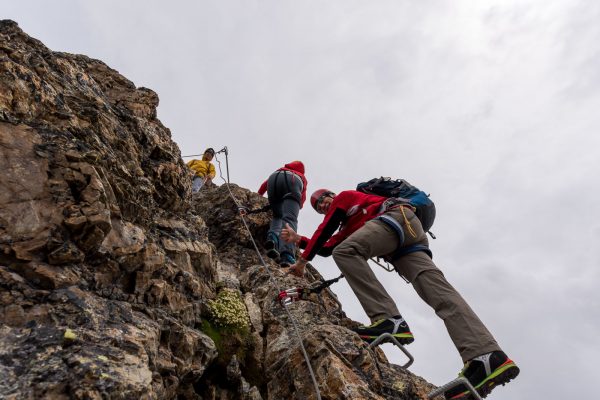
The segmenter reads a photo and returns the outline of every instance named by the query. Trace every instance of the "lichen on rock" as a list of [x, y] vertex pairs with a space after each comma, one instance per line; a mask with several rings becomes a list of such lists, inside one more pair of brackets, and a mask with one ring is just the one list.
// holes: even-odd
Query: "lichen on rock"
[[215, 300], [209, 300], [208, 303], [211, 321], [218, 327], [224, 327], [242, 330], [248, 329], [249, 325], [249, 316], [244, 302], [238, 292], [231, 289], [225, 288], [220, 290]]

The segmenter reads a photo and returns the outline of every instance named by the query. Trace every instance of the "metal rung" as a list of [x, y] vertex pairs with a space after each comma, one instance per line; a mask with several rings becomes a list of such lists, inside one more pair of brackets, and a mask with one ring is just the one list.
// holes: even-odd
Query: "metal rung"
[[372, 348], [376, 346], [385, 340], [388, 339], [395, 345], [400, 348], [403, 353], [409, 358], [409, 361], [404, 365], [400, 367], [407, 369], [414, 362], [414, 358], [406, 349], [392, 334], [388, 333], [384, 333], [376, 338], [368, 347]]
[[432, 399], [440, 395], [449, 390], [462, 384], [466, 386], [472, 395], [475, 400], [483, 400], [478, 393], [469, 381], [464, 377], [460, 377], [440, 387], [429, 393], [428, 398]]

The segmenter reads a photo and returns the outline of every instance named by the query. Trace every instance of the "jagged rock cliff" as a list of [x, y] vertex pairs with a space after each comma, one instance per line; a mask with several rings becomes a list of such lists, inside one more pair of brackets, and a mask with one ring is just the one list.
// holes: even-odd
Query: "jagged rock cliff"
[[[21, 31], [13, 21], [0, 21], [0, 398], [13, 399], [141, 399], [316, 399], [314, 387], [287, 314], [276, 300], [277, 288], [304, 285], [320, 276], [312, 269], [312, 278], [300, 279], [287, 275], [274, 264], [267, 264], [276, 281], [271, 280], [237, 214], [237, 207], [225, 185], [208, 187], [193, 199], [190, 188], [190, 176], [168, 131], [156, 117], [157, 95], [149, 89], [140, 88], [98, 60], [79, 55], [53, 52]], [[292, 304], [289, 309], [297, 323], [324, 399], [424, 399], [430, 385], [397, 366], [389, 364], [380, 350], [372, 351], [347, 328], [353, 326], [329, 294]], [[247, 190], [231, 184], [232, 194], [243, 204], [252, 208], [264, 205], [266, 200]], [[265, 213], [248, 216], [249, 230], [254, 237], [263, 238], [270, 218]]]

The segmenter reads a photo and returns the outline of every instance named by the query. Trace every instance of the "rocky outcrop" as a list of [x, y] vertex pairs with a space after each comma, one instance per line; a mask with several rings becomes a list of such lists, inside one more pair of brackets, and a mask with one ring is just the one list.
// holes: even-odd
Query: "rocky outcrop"
[[[320, 277], [314, 269], [307, 279], [292, 278], [269, 261], [263, 266], [251, 238], [263, 238], [268, 226], [269, 214], [248, 215], [249, 233], [238, 216], [237, 207], [226, 186], [207, 186], [199, 196], [191, 197], [189, 173], [167, 128], [155, 117], [159, 97], [149, 89], [139, 88], [104, 63], [84, 56], [53, 52], [27, 35], [12, 21], [0, 21], [0, 398], [15, 399], [141, 399], [316, 399], [306, 365], [286, 312], [276, 300], [277, 288], [304, 285]], [[330, 294], [292, 304], [288, 309], [298, 325], [324, 399], [421, 399], [430, 386], [408, 372], [388, 363], [380, 350], [372, 351], [348, 329], [355, 323], [347, 319]], [[232, 183], [231, 190], [237, 201], [253, 209], [263, 205], [267, 200]]]
[[249, 232], [237, 216], [238, 203], [250, 209], [259, 209], [267, 202], [255, 194], [231, 184], [231, 194], [226, 186], [208, 188], [202, 191], [195, 203], [195, 208], [209, 226], [209, 238], [216, 245], [220, 260], [233, 267], [231, 275], [238, 279], [228, 278], [228, 273], [219, 272], [219, 281], [243, 294], [250, 315], [254, 351], [262, 351], [262, 359], [245, 365], [251, 369], [258, 365], [262, 380], [257, 382], [268, 399], [316, 399], [315, 391], [293, 327], [294, 323], [298, 328], [318, 381], [322, 399], [424, 399], [433, 386], [398, 366], [389, 363], [380, 349], [373, 351], [351, 329], [358, 324], [347, 318], [331, 293], [323, 292], [320, 296], [312, 295], [308, 301], [298, 301], [287, 307], [294, 321], [290, 320], [282, 306], [276, 299], [279, 288], [305, 287], [323, 277], [311, 266], [306, 278], [295, 278], [263, 257], [271, 274], [267, 270], [258, 256], [251, 239], [265, 237], [269, 219], [266, 214], [251, 214], [246, 218]]
[[169, 398], [194, 392], [193, 385], [217, 356], [214, 342], [200, 330], [202, 300], [215, 296], [216, 249], [207, 241], [207, 229], [201, 218], [190, 212], [189, 176], [169, 132], [156, 118], [157, 95], [148, 89], [139, 88], [101, 62], [82, 56], [52, 52], [22, 32], [13, 21], [0, 22], [0, 322], [0, 398], [104, 398]]

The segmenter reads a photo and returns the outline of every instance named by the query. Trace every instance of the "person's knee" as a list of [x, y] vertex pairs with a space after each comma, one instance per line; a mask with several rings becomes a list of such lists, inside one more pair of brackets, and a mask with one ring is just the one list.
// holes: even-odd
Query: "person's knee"
[[343, 256], [344, 251], [342, 250], [340, 250], [340, 245], [336, 246], [332, 252], [332, 256], [334, 260], [335, 261], [337, 262], [339, 258]]
[[413, 277], [412, 282], [413, 286], [424, 289], [427, 288], [440, 287], [440, 282], [445, 281], [444, 275], [439, 269], [435, 268], [431, 268], [429, 269], [422, 269], [416, 272], [416, 275]]
[[396, 259], [393, 263], [397, 272], [406, 278], [411, 283], [415, 282], [419, 275], [427, 271], [438, 272], [443, 278], [443, 275], [433, 262], [426, 251], [415, 251]]
[[336, 246], [332, 253], [334, 260], [338, 260], [341, 258], [350, 257], [363, 256], [359, 246], [355, 243], [351, 242], [343, 242]]
[[412, 282], [413, 286], [423, 300], [427, 302], [437, 313], [442, 312], [446, 315], [454, 314], [458, 310], [457, 299], [459, 297], [453, 287], [448, 283], [443, 274], [439, 269], [429, 269], [420, 272]]

